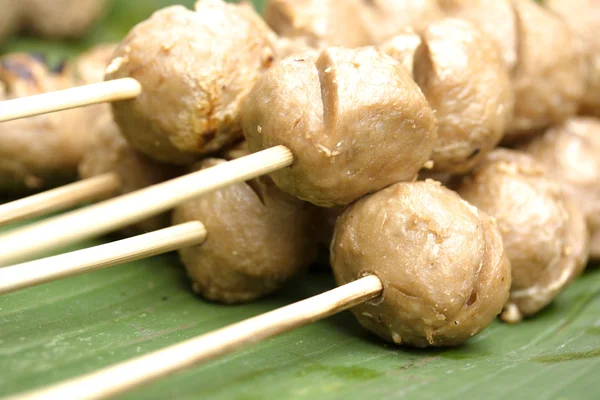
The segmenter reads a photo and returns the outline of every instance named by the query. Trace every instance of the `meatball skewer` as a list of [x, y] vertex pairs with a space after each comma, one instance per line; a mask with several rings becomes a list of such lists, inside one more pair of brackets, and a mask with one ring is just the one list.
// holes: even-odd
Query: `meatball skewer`
[[293, 161], [293, 156], [289, 149], [279, 146], [204, 170], [199, 171], [93, 205], [33, 224], [23, 228], [14, 229], [0, 236], [0, 241], [3, 251], [0, 257], [0, 265], [5, 266], [31, 259], [46, 252], [121, 229], [159, 214], [196, 197], [228, 186], [234, 183], [245, 181], [291, 165]]
[[[113, 243], [5, 268], [0, 271], [0, 294], [6, 293], [94, 270], [174, 250], [179, 250], [182, 261], [188, 272], [196, 292], [208, 299], [229, 304], [245, 302], [261, 297], [276, 290], [286, 281], [308, 267], [316, 258], [315, 214], [316, 208], [278, 190], [268, 177], [260, 177], [248, 183], [239, 183], [201, 198], [195, 199], [177, 208], [173, 216], [173, 226]], [[201, 168], [208, 168], [226, 160], [208, 159], [199, 164]], [[144, 226], [159, 225], [160, 221], [148, 220]], [[210, 233], [207, 239], [206, 230]]]
[[[274, 292], [285, 282], [310, 266], [316, 258], [317, 242], [315, 221], [317, 208], [280, 191], [268, 177], [259, 177], [247, 183], [239, 183], [190, 201], [176, 208], [172, 219], [174, 228], [159, 229], [163, 220], [156, 218], [144, 222], [141, 230], [153, 230], [152, 234], [145, 234], [118, 242], [0, 269], [0, 294], [9, 292], [98, 269], [172, 250], [178, 250], [192, 282], [194, 291], [208, 299], [228, 304], [247, 302]], [[227, 162], [220, 159], [206, 159], [196, 168], [204, 169]], [[245, 156], [245, 149], [234, 149], [225, 155], [228, 160]], [[190, 242], [187, 238], [191, 236], [201, 242]]]
[[[0, 264], [4, 265], [22, 261], [35, 254], [116, 230], [174, 207], [191, 199], [229, 185], [279, 170], [278, 175], [272, 175], [275, 184], [289, 194], [314, 204], [327, 206], [346, 205], [369, 193], [379, 190], [396, 182], [413, 180], [431, 155], [436, 136], [435, 117], [424, 96], [403, 66], [392, 58], [370, 48], [353, 50], [332, 48], [322, 52], [318, 59], [309, 54], [286, 59], [261, 77], [248, 99], [244, 111], [244, 129], [251, 149], [257, 153], [136, 192], [5, 234], [0, 239], [0, 246], [8, 250], [0, 255]], [[279, 99], [290, 104], [289, 120], [271, 120], [263, 111]], [[362, 80], [364, 74], [373, 74], [377, 80]], [[299, 76], [303, 76], [303, 86], [296, 85]], [[256, 109], [257, 102], [261, 102], [265, 108]], [[321, 92], [327, 95], [322, 101]]]
[[[419, 84], [429, 103], [436, 113], [438, 129], [438, 139], [432, 158], [434, 170], [447, 172], [468, 171], [499, 142], [512, 113], [512, 98], [509, 79], [491, 41], [469, 23], [451, 19], [444, 19], [432, 24], [423, 34], [423, 39], [415, 33], [405, 33], [382, 45], [380, 49], [395, 58], [411, 71], [413, 79]], [[266, 116], [272, 113], [286, 114], [289, 102], [279, 101], [272, 105], [261, 104], [259, 91], [258, 97], [253, 90], [252, 95], [257, 102], [256, 110], [248, 114], [256, 114], [267, 121], [267, 125], [254, 124], [252, 118], [246, 123], [248, 132], [259, 126], [267, 131], [273, 119]], [[326, 143], [322, 141], [321, 146], [335, 154], [339, 143]], [[275, 82], [273, 87], [277, 92], [287, 90], [285, 82]], [[468, 62], [452, 63], [450, 58], [455, 58], [457, 53], [463, 55]], [[486, 107], [472, 107], [473, 99], [479, 99]], [[282, 75], [282, 80], [292, 81], [296, 78], [287, 73]], [[469, 121], [469, 129], [459, 125], [456, 121]], [[282, 124], [286, 120], [274, 122]]]
[[[119, 394], [196, 364], [209, 361], [244, 347], [351, 308], [363, 326], [390, 342], [419, 347], [459, 345], [484, 329], [498, 316], [507, 298], [510, 282], [510, 266], [503, 249], [500, 234], [493, 219], [469, 205], [454, 193], [436, 183], [430, 182], [401, 183], [366, 197], [349, 207], [338, 221], [332, 249], [333, 268], [340, 287], [308, 299], [123, 363], [31, 393], [35, 396], [78, 398], [104, 398]], [[412, 247], [419, 256], [404, 252]], [[379, 226], [383, 227], [376, 236], [371, 232]], [[440, 285], [446, 289], [439, 292]]]

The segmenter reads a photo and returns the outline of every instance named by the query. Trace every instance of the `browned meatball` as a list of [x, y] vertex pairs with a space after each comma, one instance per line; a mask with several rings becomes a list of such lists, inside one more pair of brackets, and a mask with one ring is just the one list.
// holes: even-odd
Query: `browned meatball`
[[381, 279], [384, 289], [382, 297], [355, 307], [352, 311], [363, 326], [388, 341], [419, 347], [459, 345], [488, 326], [501, 311], [508, 297], [510, 284], [510, 264], [503, 250], [502, 241], [493, 219], [461, 199], [455, 193], [432, 181], [396, 184], [355, 203], [338, 219], [332, 247], [332, 266], [338, 284], [345, 284], [372, 273]]
[[513, 76], [516, 103], [513, 122], [506, 136], [509, 140], [528, 135], [538, 130], [563, 121], [576, 113], [584, 91], [584, 78], [581, 68], [581, 60], [577, 51], [575, 37], [564, 22], [556, 15], [530, 0], [513, 0], [514, 8], [517, 18], [518, 44], [518, 63]]
[[267, 4], [265, 10], [265, 20], [274, 31], [283, 37], [304, 39], [309, 45], [318, 48], [330, 46], [337, 46], [356, 47], [368, 45], [371, 41], [363, 25], [361, 17], [361, 0], [270, 0]]
[[248, 13], [247, 8], [225, 3], [219, 0], [202, 0], [196, 4], [197, 10], [192, 11], [180, 6], [169, 7], [155, 13], [150, 19], [139, 24], [132, 30], [116, 51], [115, 58], [107, 70], [107, 79], [133, 77], [142, 84], [143, 92], [136, 100], [113, 103], [114, 115], [123, 133], [136, 149], [159, 161], [180, 164], [191, 163], [205, 154], [217, 151], [237, 138], [241, 138], [240, 113], [241, 103], [261, 73], [270, 66], [274, 56], [270, 44], [270, 38]]
[[[565, 189], [574, 199], [578, 201], [579, 207], [587, 217], [588, 226], [593, 235], [600, 232], [600, 120], [580, 117], [571, 119], [559, 126], [549, 129], [544, 135], [537, 137], [524, 147], [525, 151], [534, 157], [540, 164], [544, 165], [550, 176], [562, 183]], [[596, 259], [600, 258], [600, 247], [592, 243], [591, 250], [591, 257]]]
[[516, 18], [512, 4], [512, 0], [438, 0], [442, 8], [448, 15], [466, 20], [474, 24], [483, 31], [486, 35], [496, 43], [506, 67], [509, 71], [513, 70], [517, 62], [518, 35]]
[[317, 205], [328, 207], [347, 204], [370, 192], [379, 190], [395, 182], [412, 180], [429, 157], [436, 138], [435, 117], [425, 98], [404, 67], [392, 58], [371, 48], [356, 49], [328, 48], [316, 59], [310, 55], [296, 56], [285, 59], [262, 77], [249, 95], [243, 110], [244, 132], [251, 150], [255, 151], [278, 145], [288, 146], [295, 158], [293, 166], [271, 174], [275, 183], [286, 192]]
[[443, 19], [430, 25], [422, 34], [423, 44], [415, 58], [415, 78], [435, 113], [438, 127], [438, 139], [433, 151], [434, 171], [438, 172], [459, 173], [466, 172], [478, 163], [481, 158], [495, 147], [500, 141], [513, 116], [514, 101], [510, 78], [501, 60], [493, 41], [470, 23], [456, 19]]
[[86, 33], [105, 13], [107, 6], [107, 0], [16, 0], [12, 3], [20, 2], [23, 9], [23, 26], [29, 30], [42, 36], [52, 37], [67, 38], [79, 37]]
[[532, 158], [524, 153], [507, 150], [496, 150], [490, 154], [474, 172], [462, 182], [457, 191], [463, 198], [495, 218], [503, 238], [504, 246], [512, 265], [512, 279], [511, 298], [502, 317], [508, 322], [517, 322], [524, 316], [532, 316], [550, 303], [562, 289], [582, 272], [587, 262], [589, 239], [584, 216], [570, 201], [557, 182], [546, 177], [544, 168]]
[[[175, 177], [183, 172], [177, 167], [161, 164], [134, 150], [121, 134], [110, 113], [104, 113], [88, 140], [79, 169], [80, 176], [84, 179], [108, 173], [114, 173], [120, 180], [120, 194], [126, 194], [164, 181]], [[134, 235], [153, 231], [168, 227], [170, 223], [170, 213], [165, 213], [139, 223], [125, 230], [126, 235]]]
[[[281, 192], [268, 177], [259, 177], [247, 183], [236, 184], [193, 200], [177, 208], [174, 213], [173, 222], [177, 224], [195, 220], [201, 221], [207, 227], [208, 235], [205, 244], [180, 250], [180, 256], [193, 282], [194, 291], [209, 299], [225, 303], [236, 303], [247, 302], [275, 291], [287, 280], [311, 264], [316, 256], [316, 243], [314, 227], [314, 207]], [[200, 168], [208, 168], [227, 161], [216, 159], [207, 159], [200, 163]]]
[[[87, 131], [87, 113], [82, 109], [77, 109], [8, 122], [0, 123], [0, 192], [6, 194], [24, 194], [28, 192], [41, 190], [73, 180], [76, 176], [76, 170], [82, 153]], [[45, 64], [35, 57], [23, 54], [14, 54], [0, 59], [0, 100], [18, 98], [66, 88], [70, 82], [62, 77], [48, 70]]]
[[364, 4], [362, 14], [365, 25], [373, 43], [378, 44], [388, 39], [397, 34], [407, 27], [411, 27], [418, 32], [424, 29], [431, 23], [438, 19], [443, 17], [442, 11], [437, 3], [437, 0], [360, 0]]
[[582, 109], [584, 113], [600, 116], [600, 39], [600, 0], [546, 0], [545, 5], [560, 15], [562, 19], [566, 22], [578, 38], [578, 47], [584, 62], [584, 71], [586, 79], [586, 89], [582, 104]]

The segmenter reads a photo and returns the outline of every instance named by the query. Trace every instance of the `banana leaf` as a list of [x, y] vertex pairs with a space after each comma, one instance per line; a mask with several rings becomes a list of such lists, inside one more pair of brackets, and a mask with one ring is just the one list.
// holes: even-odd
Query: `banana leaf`
[[[600, 270], [590, 267], [587, 273], [558, 297], [554, 303], [538, 316], [513, 327], [497, 322], [463, 346], [453, 349], [415, 350], [385, 344], [361, 328], [349, 311], [280, 336], [208, 364], [190, 369], [125, 395], [123, 399], [203, 398], [252, 400], [276, 398], [291, 399], [342, 399], [390, 398], [449, 399], [476, 398], [597, 399], [600, 395], [596, 382], [600, 373]], [[64, 280], [0, 297], [0, 396], [9, 395], [72, 377], [141, 355], [327, 290], [335, 286], [329, 273], [314, 272], [293, 281], [277, 295], [243, 306], [224, 306], [204, 301], [194, 295], [176, 255], [170, 254]], [[153, 10], [168, 4], [167, 0], [116, 1], [108, 16], [90, 35], [79, 42], [69, 43], [41, 41], [30, 38], [15, 38], [6, 43], [0, 51], [42, 51], [55, 61], [73, 55], [95, 43], [119, 40], [133, 24], [148, 16]], [[116, 239], [107, 238], [80, 244], [84, 247]], [[189, 7], [194, 1], [184, 1]]]

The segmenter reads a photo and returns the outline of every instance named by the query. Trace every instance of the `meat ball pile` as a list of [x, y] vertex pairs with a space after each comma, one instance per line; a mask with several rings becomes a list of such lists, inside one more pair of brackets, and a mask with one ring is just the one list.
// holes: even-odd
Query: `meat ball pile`
[[0, 17], [0, 43], [9, 35], [21, 30], [27, 31], [43, 37], [58, 38], [75, 38], [83, 36], [104, 14], [108, 4], [107, 0], [17, 0], [0, 0], [0, 6], [2, 10]]
[[[194, 11], [179, 7], [165, 8], [135, 27], [114, 52], [100, 49], [67, 66], [60, 78], [46, 79], [55, 88], [69, 80], [84, 83], [97, 81], [107, 63], [106, 79], [133, 77], [141, 83], [144, 91], [138, 98], [112, 104], [113, 121], [106, 106], [97, 107], [87, 151], [79, 168], [83, 177], [112, 172], [120, 177], [124, 193], [174, 177], [184, 165], [193, 170], [209, 168], [260, 150], [283, 144], [295, 155], [293, 165], [266, 176], [220, 190], [177, 207], [171, 222], [202, 221], [209, 231], [206, 243], [179, 251], [196, 292], [210, 300], [226, 303], [246, 302], [271, 293], [314, 262], [319, 244], [330, 241], [330, 263], [339, 285], [373, 274], [380, 278], [385, 288], [381, 297], [352, 309], [361, 324], [388, 342], [419, 347], [459, 345], [486, 328], [500, 313], [506, 322], [517, 322], [542, 310], [586, 268], [592, 231], [592, 258], [600, 254], [600, 223], [597, 193], [600, 181], [597, 135], [600, 123], [591, 117], [574, 117], [577, 112], [593, 113], [596, 77], [595, 43], [559, 1], [548, 1], [552, 11], [527, 0], [350, 1], [270, 0], [263, 20], [249, 7], [216, 0], [200, 0]], [[136, 227], [143, 232], [163, 227], [167, 217], [163, 215]], [[0, 93], [8, 98], [35, 88], [5, 84]], [[430, 179], [416, 181], [420, 174], [442, 178], [448, 187]], [[519, 150], [496, 149], [501, 142], [514, 144]], [[11, 181], [4, 177], [0, 158], [0, 183]]]
[[[331, 212], [318, 212], [330, 227], [341, 207], [349, 207], [338, 221], [331, 257], [335, 273], [342, 284], [369, 270], [381, 277], [376, 257], [389, 257], [390, 275], [396, 264], [407, 270], [429, 268], [431, 276], [416, 290], [377, 311], [396, 322], [381, 322], [372, 310], [360, 315], [361, 322], [388, 340], [419, 346], [459, 344], [485, 327], [505, 307], [504, 319], [514, 321], [539, 311], [586, 266], [588, 240], [585, 221], [562, 188], [540, 165], [531, 166], [522, 153], [510, 153], [509, 161], [498, 161], [503, 153], [493, 151], [501, 141], [533, 136], [571, 117], [579, 108], [586, 80], [574, 34], [559, 16], [529, 1], [446, 1], [432, 2], [374, 1], [326, 2], [274, 0], [266, 4], [266, 26], [248, 7], [225, 4], [217, 0], [202, 0], [195, 12], [179, 8], [165, 9], [135, 28], [118, 50], [107, 78], [134, 77], [150, 88], [148, 96], [112, 106], [119, 124], [134, 147], [156, 160], [183, 165], [219, 151], [244, 136], [251, 152], [283, 144], [295, 154], [293, 166], [273, 173], [267, 185], [320, 207], [335, 207]], [[201, 246], [181, 253], [196, 290], [209, 299], [226, 302], [246, 301], [272, 291], [301, 267], [282, 268], [282, 276], [254, 271], [231, 250], [224, 259], [214, 248]], [[504, 183], [527, 186], [530, 199], [539, 199], [543, 217], [517, 197], [493, 208], [483, 194]], [[175, 221], [211, 219], [215, 200], [206, 196], [177, 210]], [[387, 240], [375, 241], [388, 219], [404, 223], [392, 234], [407, 249], [422, 249], [422, 259], [394, 254]], [[482, 211], [460, 200], [449, 190], [431, 182], [411, 183], [423, 169], [443, 178]], [[440, 299], [434, 282], [445, 281], [452, 271], [464, 273], [455, 291]], [[410, 232], [426, 220], [435, 247], [416, 247]], [[234, 19], [239, 22], [221, 38], [210, 36], [203, 28]], [[206, 49], [199, 38], [174, 41], [191, 30], [201, 37], [223, 40], [223, 46]], [[213, 245], [234, 234], [225, 217], [209, 231], [219, 232]], [[366, 218], [374, 231], [366, 236], [369, 224], [353, 226], [364, 211], [359, 205], [372, 201], [377, 205]], [[512, 208], [529, 217], [515, 228], [503, 219]], [[512, 229], [522, 234], [518, 244], [510, 242], [505, 253], [500, 238]], [[553, 233], [527, 242], [524, 238], [540, 224]], [[394, 314], [393, 310], [415, 307], [404, 300], [424, 304], [415, 315]], [[435, 200], [415, 205], [407, 199], [425, 194]], [[257, 182], [243, 186], [248, 194], [257, 195]], [[219, 164], [223, 160], [207, 159], [198, 168]], [[331, 236], [331, 228], [314, 235], [320, 240]], [[464, 261], [449, 251], [465, 248]], [[558, 43], [565, 49], [560, 55], [549, 50]], [[357, 245], [352, 254], [343, 232]], [[151, 36], [160, 36], [159, 44], [144, 43]], [[443, 224], [445, 216], [465, 223]], [[514, 280], [510, 300], [506, 306], [511, 275]], [[288, 246], [307, 245], [299, 237]], [[443, 311], [426, 305], [449, 304]], [[348, 271], [354, 271], [347, 280], [339, 278]], [[162, 85], [169, 78], [175, 85]], [[184, 61], [195, 61], [192, 69]]]

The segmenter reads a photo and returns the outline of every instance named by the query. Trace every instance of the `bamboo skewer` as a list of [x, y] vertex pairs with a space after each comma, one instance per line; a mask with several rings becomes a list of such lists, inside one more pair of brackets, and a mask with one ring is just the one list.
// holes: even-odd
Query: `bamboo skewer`
[[65, 382], [15, 397], [20, 400], [47, 399], [99, 399], [112, 397], [199, 363], [206, 362], [244, 347], [327, 317], [345, 310], [363, 302], [380, 296], [383, 290], [381, 279], [371, 275], [316, 296], [281, 308], [160, 350]]
[[17, 99], [7, 100], [0, 102], [0, 122], [4, 122], [33, 116], [101, 103], [132, 99], [138, 96], [142, 91], [142, 86], [134, 79], [128, 78], [114, 80], [67, 89]]
[[99, 199], [113, 195], [117, 192], [121, 184], [118, 175], [111, 173], [101, 175], [87, 179], [31, 196], [8, 203], [0, 205], [0, 227], [27, 219], [47, 214], [81, 204], [85, 202]]
[[207, 233], [203, 224], [196, 221], [178, 225], [157, 231], [99, 246], [0, 269], [0, 295], [49, 282], [58, 279], [73, 276], [92, 271], [165, 253], [189, 246], [201, 244], [206, 239]]
[[207, 193], [272, 172], [291, 165], [293, 161], [293, 154], [285, 146], [277, 146], [272, 148], [219, 165], [199, 171], [103, 202], [34, 224], [7, 232], [0, 236], [0, 266], [5, 266], [29, 260], [45, 252], [57, 249], [91, 238], [97, 237], [133, 224], [166, 211], [180, 204]]

